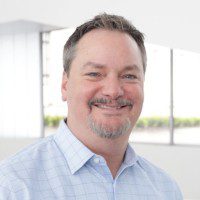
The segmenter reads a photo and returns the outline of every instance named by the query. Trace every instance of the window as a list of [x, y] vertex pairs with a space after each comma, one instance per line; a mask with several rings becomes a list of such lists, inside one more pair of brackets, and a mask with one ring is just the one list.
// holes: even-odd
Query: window
[[145, 79], [144, 90], [145, 96], [143, 108], [141, 115], [136, 128], [132, 132], [130, 139], [132, 141], [142, 142], [165, 143], [169, 143], [169, 113], [170, 87], [170, 53], [169, 48], [150, 44], [146, 44], [147, 54], [147, 70], [145, 75]]
[[177, 144], [200, 144], [200, 88], [200, 77], [199, 79], [200, 73], [200, 54], [195, 53], [181, 50], [174, 50], [174, 119], [175, 117], [174, 142]]
[[47, 33], [43, 34], [43, 89], [44, 93], [43, 97], [44, 101], [43, 103], [44, 105], [45, 129], [45, 136], [49, 135], [55, 132], [56, 128], [58, 125], [60, 119], [67, 115], [67, 107], [66, 103], [61, 101], [61, 81], [63, 70], [63, 61], [62, 59], [63, 47], [66, 41], [75, 29], [72, 28], [70, 29], [65, 29], [54, 31]]

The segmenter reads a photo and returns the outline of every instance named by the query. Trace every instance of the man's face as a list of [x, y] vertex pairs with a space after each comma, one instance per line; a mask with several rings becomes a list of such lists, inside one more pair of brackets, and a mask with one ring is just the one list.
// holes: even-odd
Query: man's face
[[62, 90], [63, 98], [67, 100], [68, 106], [68, 125], [73, 130], [81, 131], [84, 134], [90, 130], [100, 136], [106, 138], [116, 138], [123, 134], [130, 133], [140, 114], [143, 102], [143, 87], [144, 75], [141, 54], [136, 42], [127, 34], [116, 31], [102, 30], [93, 30], [83, 36], [78, 43], [75, 57], [72, 63], [69, 76], [63, 75]]

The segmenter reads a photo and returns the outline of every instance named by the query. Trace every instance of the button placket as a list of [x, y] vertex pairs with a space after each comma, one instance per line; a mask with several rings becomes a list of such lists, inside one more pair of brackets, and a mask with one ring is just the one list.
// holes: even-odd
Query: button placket
[[99, 164], [100, 162], [100, 158], [96, 157], [93, 159], [93, 161], [95, 164]]

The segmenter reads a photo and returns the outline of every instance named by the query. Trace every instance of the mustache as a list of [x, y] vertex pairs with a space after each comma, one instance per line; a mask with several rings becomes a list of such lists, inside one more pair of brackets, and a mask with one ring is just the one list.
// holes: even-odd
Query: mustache
[[133, 106], [133, 102], [130, 100], [122, 98], [117, 98], [119, 99], [114, 100], [103, 98], [95, 98], [91, 99], [88, 103], [89, 107], [90, 107], [95, 104], [105, 104], [103, 105], [114, 103], [115, 105], [120, 107], [125, 106], [131, 106], [131, 107]]

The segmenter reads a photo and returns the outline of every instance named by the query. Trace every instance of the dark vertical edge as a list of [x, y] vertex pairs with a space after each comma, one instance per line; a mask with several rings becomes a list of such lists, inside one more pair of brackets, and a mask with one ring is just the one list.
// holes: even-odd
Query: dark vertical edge
[[173, 64], [174, 58], [173, 49], [170, 49], [170, 121], [169, 125], [170, 131], [170, 145], [173, 145], [174, 143], [174, 104], [173, 99], [174, 101], [173, 85], [173, 77], [174, 79], [173, 75], [174, 77], [173, 70]]
[[40, 118], [41, 123], [40, 128], [41, 126], [40, 132], [40, 136], [42, 139], [45, 135], [44, 130], [44, 109], [43, 94], [43, 34], [41, 31], [39, 34], [39, 41], [40, 45], [39, 43], [40, 47], [39, 45], [40, 51], [40, 75], [39, 73], [40, 79], [40, 109], [41, 111]]

